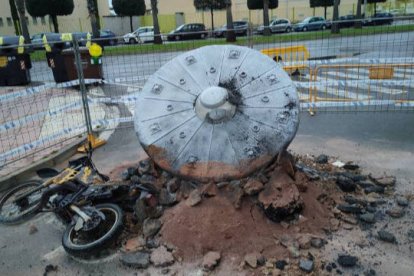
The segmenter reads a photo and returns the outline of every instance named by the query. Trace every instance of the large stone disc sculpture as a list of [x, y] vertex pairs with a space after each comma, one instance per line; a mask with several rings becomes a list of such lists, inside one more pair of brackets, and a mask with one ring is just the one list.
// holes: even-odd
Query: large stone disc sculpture
[[299, 102], [295, 86], [285, 71], [271, 59], [257, 51], [245, 47], [233, 46], [206, 46], [180, 55], [161, 67], [146, 83], [137, 101], [134, 120], [136, 132], [143, 147], [149, 156], [162, 168], [181, 177], [203, 181], [219, 181], [244, 177], [270, 162], [289, 145], [296, 133], [299, 121]]

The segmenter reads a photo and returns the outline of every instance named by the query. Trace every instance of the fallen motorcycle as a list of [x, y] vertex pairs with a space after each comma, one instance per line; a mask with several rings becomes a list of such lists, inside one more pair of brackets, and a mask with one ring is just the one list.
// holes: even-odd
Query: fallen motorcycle
[[32, 180], [22, 183], [4, 194], [0, 199], [0, 224], [11, 225], [21, 223], [42, 212], [54, 212], [60, 221], [67, 225], [62, 238], [62, 244], [66, 252], [74, 256], [83, 257], [89, 257], [109, 246], [122, 233], [124, 212], [119, 205], [133, 202], [139, 197], [149, 196], [153, 191], [149, 188], [140, 184], [130, 185], [108, 185], [109, 178], [104, 175], [100, 174], [92, 162], [90, 155], [69, 162], [68, 167], [61, 172], [50, 169], [38, 170], [39, 177], [50, 177], [45, 181]]

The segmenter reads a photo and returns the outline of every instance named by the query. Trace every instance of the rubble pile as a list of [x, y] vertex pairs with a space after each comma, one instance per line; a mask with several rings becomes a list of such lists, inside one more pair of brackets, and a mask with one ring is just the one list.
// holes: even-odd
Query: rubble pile
[[[142, 198], [135, 203], [134, 214], [128, 216], [128, 233], [124, 243], [121, 261], [124, 265], [139, 269], [145, 269], [151, 266], [160, 269], [161, 273], [170, 274], [175, 264], [185, 263], [196, 263], [202, 271], [218, 271], [224, 262], [242, 270], [254, 271], [261, 275], [297, 274], [306, 273], [317, 275], [334, 272], [341, 273], [354, 267], [363, 270], [357, 257], [344, 252], [338, 252], [336, 259], [327, 260], [320, 253], [336, 232], [343, 229], [350, 230], [355, 228], [368, 229], [378, 222], [384, 220], [384, 214], [389, 218], [400, 218], [405, 214], [411, 198], [402, 196], [392, 197], [396, 179], [390, 176], [363, 175], [356, 164], [351, 163], [333, 162], [328, 156], [309, 157], [295, 156], [286, 153], [269, 166], [244, 179], [215, 183], [202, 183], [188, 179], [181, 179], [160, 169], [149, 159], [141, 161], [138, 166], [124, 168], [121, 174], [122, 180], [146, 185], [156, 191], [156, 195]], [[375, 238], [379, 241], [395, 244], [399, 239], [385, 227], [375, 232]], [[375, 275], [375, 270], [371, 268], [366, 270], [367, 275]], [[117, 168], [116, 172], [120, 172], [121, 168]]]

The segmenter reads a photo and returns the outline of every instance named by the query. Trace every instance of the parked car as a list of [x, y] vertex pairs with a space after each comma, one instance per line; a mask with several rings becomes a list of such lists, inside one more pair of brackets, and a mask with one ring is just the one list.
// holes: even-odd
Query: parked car
[[[272, 33], [285, 32], [289, 33], [290, 31], [291, 33], [292, 27], [291, 22], [287, 19], [275, 19], [270, 22], [269, 27]], [[259, 34], [263, 34], [264, 30], [264, 26], [263, 25], [258, 27], [257, 31]]]
[[304, 32], [312, 30], [323, 30], [327, 29], [327, 24], [326, 20], [322, 17], [308, 17], [301, 22], [295, 25], [294, 27], [294, 31], [304, 31]]
[[390, 13], [377, 13], [377, 14], [369, 18], [368, 18], [364, 21], [364, 25], [370, 26], [383, 25], [390, 25], [392, 24], [394, 20], [394, 16]]
[[339, 20], [338, 24], [340, 28], [347, 28], [352, 27], [354, 26], [356, 21], [357, 21], [357, 17], [354, 15], [347, 15], [345, 16], [340, 16], [338, 22]]
[[133, 44], [136, 43], [143, 43], [147, 42], [154, 41], [154, 27], [152, 26], [143, 26], [131, 33], [129, 33], [123, 36], [123, 39], [125, 43]]
[[40, 33], [32, 35], [31, 40], [32, 45], [33, 43], [33, 49], [36, 50], [40, 50], [44, 49], [43, 41], [43, 37], [44, 35], [48, 36], [52, 35], [56, 35], [58, 33], [48, 32], [46, 33]]
[[167, 38], [169, 41], [187, 39], [194, 39], [198, 38], [202, 39], [206, 38], [208, 34], [206, 30], [205, 25], [200, 23], [191, 23], [189, 24], [185, 24], [180, 26], [168, 34]]
[[113, 46], [118, 44], [118, 39], [116, 36], [116, 34], [111, 31], [107, 29], [105, 30], [100, 30], [100, 38], [104, 40], [99, 40], [99, 42], [98, 43], [102, 46]]
[[[240, 36], [247, 35], [247, 32], [249, 27], [249, 23], [246, 21], [234, 21], [233, 24], [235, 34]], [[223, 26], [219, 28], [214, 31], [214, 36], [217, 37], [226, 37], [227, 25], [223, 25]]]

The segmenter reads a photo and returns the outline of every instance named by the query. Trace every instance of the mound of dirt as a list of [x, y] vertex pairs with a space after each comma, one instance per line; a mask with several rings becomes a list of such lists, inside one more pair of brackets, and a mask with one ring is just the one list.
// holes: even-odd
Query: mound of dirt
[[[265, 215], [257, 197], [246, 196], [242, 199], [240, 208], [234, 205], [234, 188], [231, 183], [224, 184], [213, 197], [204, 198], [200, 204], [190, 208], [184, 200], [173, 207], [166, 210], [162, 218], [163, 224], [161, 235], [162, 241], [174, 245], [177, 249], [179, 255], [187, 261], [193, 261], [198, 259], [208, 252], [213, 251], [221, 252], [224, 257], [231, 256], [241, 259], [247, 254], [253, 252], [260, 252], [264, 257], [281, 259], [289, 256], [289, 249], [290, 243], [298, 248], [299, 244], [295, 241], [304, 236], [321, 236], [325, 230], [330, 228], [330, 220], [333, 216], [331, 212], [334, 200], [319, 200], [322, 198], [326, 199], [327, 195], [315, 182], [310, 182], [302, 172], [296, 172], [295, 179], [291, 179], [290, 185], [301, 187], [300, 195], [304, 208], [294, 221], [278, 223], [272, 221]], [[279, 176], [285, 173], [276, 168], [276, 172]], [[273, 182], [272, 176], [266, 186]], [[280, 181], [280, 177], [275, 179]]]

